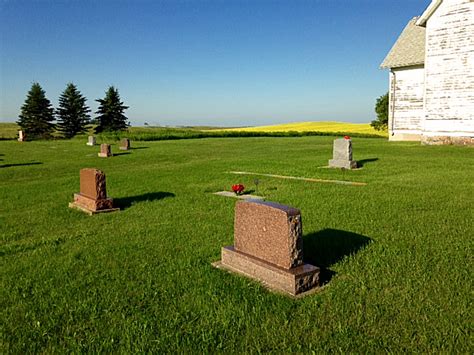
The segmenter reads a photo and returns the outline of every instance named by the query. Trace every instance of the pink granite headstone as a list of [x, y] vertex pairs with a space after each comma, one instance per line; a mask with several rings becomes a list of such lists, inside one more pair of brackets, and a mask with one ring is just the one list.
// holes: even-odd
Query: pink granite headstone
[[282, 268], [289, 269], [303, 264], [302, 231], [301, 215], [299, 210], [291, 207], [271, 202], [259, 201], [258, 203], [254, 202], [248, 203], [237, 203], [235, 209], [234, 238], [234, 248], [238, 251], [245, 253], [266, 261]]
[[123, 138], [120, 143], [119, 148], [121, 150], [129, 150], [130, 148], [130, 140], [127, 138]]
[[111, 150], [111, 146], [108, 144], [101, 144], [100, 147], [100, 153], [98, 153], [98, 156], [101, 157], [108, 157], [112, 156]]
[[303, 259], [302, 224], [300, 210], [276, 203], [257, 200], [238, 201], [235, 208], [234, 233], [234, 246], [222, 247], [221, 261], [214, 265], [242, 274], [260, 281], [271, 289], [279, 290], [292, 295], [298, 295], [319, 285], [319, 268], [308, 264], [304, 264]]
[[113, 199], [107, 197], [106, 188], [106, 178], [104, 173], [100, 169], [86, 168], [80, 170], [80, 193], [74, 195], [74, 202], [68, 206], [78, 208], [87, 212], [94, 213], [119, 210], [117, 208], [113, 208]]

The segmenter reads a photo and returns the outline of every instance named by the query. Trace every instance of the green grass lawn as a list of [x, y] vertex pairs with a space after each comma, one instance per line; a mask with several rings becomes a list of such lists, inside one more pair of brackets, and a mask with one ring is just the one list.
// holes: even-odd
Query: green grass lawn
[[[451, 352], [472, 353], [472, 289], [474, 209], [473, 148], [455, 146], [423, 146], [418, 143], [390, 143], [383, 139], [353, 138], [354, 158], [363, 163], [363, 169], [345, 172], [322, 168], [331, 157], [333, 137], [196, 139], [131, 143], [135, 149], [105, 160], [97, 157], [98, 147], [86, 147], [86, 139], [31, 142], [0, 141], [0, 248], [1, 353], [70, 352], [280, 352]], [[210, 194], [240, 182], [253, 191], [254, 176], [238, 176], [225, 173], [230, 170], [366, 182], [367, 186], [348, 186], [260, 177], [259, 192], [269, 200], [301, 208], [306, 261], [326, 268], [332, 277], [320, 292], [298, 300], [268, 291], [257, 283], [213, 268], [210, 264], [220, 258], [220, 247], [233, 243], [233, 213], [235, 200]], [[68, 208], [73, 193], [79, 191], [79, 169], [87, 167], [101, 168], [106, 174], [108, 194], [124, 209], [118, 213], [90, 216]]]

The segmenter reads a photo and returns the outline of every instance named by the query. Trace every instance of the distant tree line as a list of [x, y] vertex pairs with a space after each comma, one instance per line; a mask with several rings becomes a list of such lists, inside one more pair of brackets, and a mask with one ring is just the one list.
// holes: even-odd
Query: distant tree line
[[53, 108], [50, 101], [46, 97], [45, 91], [41, 87], [39, 83], [35, 82], [28, 93], [24, 103], [21, 108], [21, 112], [17, 123], [25, 133], [29, 139], [51, 139], [53, 131], [58, 130], [63, 138], [71, 138], [78, 134], [86, 133], [90, 125], [95, 124], [95, 133], [106, 132], [112, 132], [124, 130], [129, 126], [128, 119], [124, 114], [125, 110], [129, 107], [124, 105], [120, 98], [119, 92], [115, 87], [111, 86], [107, 90], [104, 98], [95, 100], [100, 104], [96, 112], [97, 116], [93, 121], [90, 115], [91, 110], [87, 105], [87, 100], [81, 93], [73, 83], [68, 83], [65, 90], [62, 93], [59, 99], [59, 105], [57, 109]]

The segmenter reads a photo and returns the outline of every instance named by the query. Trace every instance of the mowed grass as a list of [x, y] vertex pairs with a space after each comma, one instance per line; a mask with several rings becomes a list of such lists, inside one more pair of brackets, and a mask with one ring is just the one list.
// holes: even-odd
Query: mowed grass
[[387, 132], [378, 131], [371, 127], [369, 123], [359, 123], [339, 122], [324, 121], [320, 122], [297, 122], [274, 125], [249, 127], [227, 129], [230, 131], [259, 132], [287, 132], [291, 131], [300, 132], [312, 132], [316, 131], [321, 132], [338, 132], [357, 133], [377, 135], [383, 137], [387, 137]]
[[[453, 146], [423, 146], [418, 143], [390, 143], [383, 139], [353, 138], [354, 158], [364, 164], [361, 170], [343, 172], [322, 167], [332, 155], [332, 137], [266, 138], [261, 137], [144, 142], [131, 142], [134, 149], [108, 159], [97, 158], [98, 147], [87, 147], [84, 139], [32, 142], [0, 141], [1, 315], [1, 353], [52, 352], [281, 352], [448, 352], [472, 353], [472, 296], [474, 189], [472, 148]], [[301, 208], [306, 261], [324, 267], [333, 276], [320, 292], [297, 300], [270, 292], [256, 282], [212, 268], [211, 263], [220, 258], [220, 247], [233, 243], [234, 199], [211, 195], [237, 182], [254, 191], [254, 176], [237, 176], [225, 173], [232, 170], [366, 182], [367, 186], [349, 186], [259, 177], [259, 193], [269, 200]], [[79, 169], [87, 167], [101, 168], [107, 175], [107, 192], [123, 209], [118, 213], [89, 216], [66, 207], [79, 187]]]

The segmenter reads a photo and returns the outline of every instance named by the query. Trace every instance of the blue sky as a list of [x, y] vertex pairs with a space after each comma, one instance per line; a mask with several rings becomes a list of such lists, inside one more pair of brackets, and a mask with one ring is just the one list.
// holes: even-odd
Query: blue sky
[[98, 106], [94, 99], [102, 98], [109, 85], [117, 86], [124, 103], [131, 107], [126, 113], [132, 124], [189, 125], [212, 125], [227, 126], [268, 124], [299, 121], [326, 121], [368, 122], [374, 118], [374, 100], [388, 90], [388, 74], [378, 67], [409, 19], [422, 13], [430, 0], [240, 0], [150, 0], [42, 1], [0, 0], [0, 121], [15, 121], [33, 81], [38, 81], [55, 107], [68, 82], [75, 83], [94, 112]]

